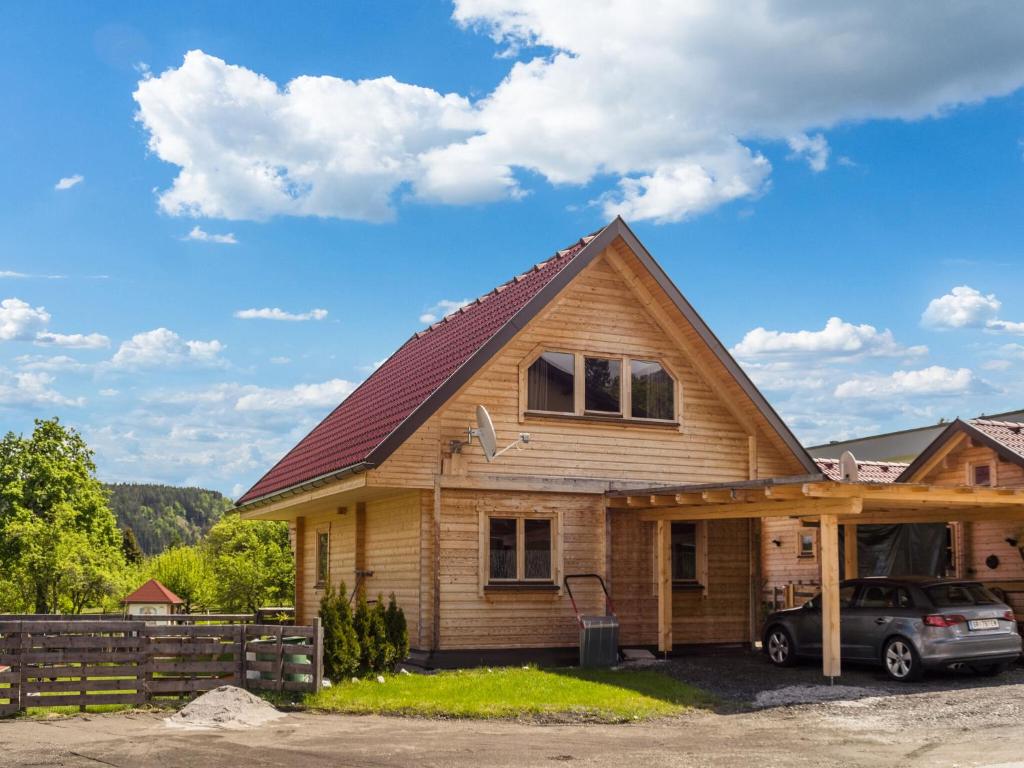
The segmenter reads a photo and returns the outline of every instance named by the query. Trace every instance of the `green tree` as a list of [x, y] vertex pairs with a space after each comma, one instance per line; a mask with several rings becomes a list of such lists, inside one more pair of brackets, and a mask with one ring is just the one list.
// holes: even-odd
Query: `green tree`
[[143, 561], [144, 555], [131, 528], [124, 528], [122, 532], [122, 549], [125, 559], [128, 564], [135, 565]]
[[[207, 551], [200, 546], [170, 548], [145, 562], [139, 582], [151, 578], [157, 579], [183, 600], [186, 613], [198, 609], [206, 609], [215, 604], [215, 591], [213, 581], [213, 571]], [[136, 583], [132, 588], [140, 586]]]
[[255, 612], [258, 608], [268, 605], [291, 605], [294, 594], [294, 563], [286, 523], [275, 521], [242, 521], [237, 514], [228, 514], [212, 527], [205, 542], [215, 580], [215, 597], [218, 607], [227, 611]]
[[116, 586], [116, 574], [124, 568], [121, 540], [114, 516], [108, 506], [106, 494], [96, 478], [92, 452], [77, 431], [65, 427], [56, 418], [37, 421], [29, 438], [9, 432], [0, 443], [0, 573], [5, 580], [8, 573], [19, 573], [32, 598], [34, 610], [39, 613], [67, 610], [77, 611], [107, 597]]

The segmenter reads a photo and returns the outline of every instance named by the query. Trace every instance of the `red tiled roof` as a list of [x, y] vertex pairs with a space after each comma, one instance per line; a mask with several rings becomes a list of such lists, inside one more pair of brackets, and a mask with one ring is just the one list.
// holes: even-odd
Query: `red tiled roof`
[[159, 603], [182, 604], [184, 601], [156, 579], [150, 579], [135, 591], [126, 597], [122, 602], [127, 604], [130, 603]]
[[[898, 462], [863, 461], [857, 461], [858, 471], [858, 480], [863, 482], [886, 483], [894, 482], [906, 468], [909, 464]], [[839, 481], [843, 480], [840, 470], [840, 463], [838, 459], [824, 459], [820, 458], [815, 460], [819, 468], [830, 480]]]
[[492, 291], [413, 336], [362, 383], [358, 388], [291, 450], [236, 502], [239, 506], [367, 461], [373, 451], [540, 291], [595, 237], [594, 233]]
[[984, 419], [973, 419], [965, 422], [1004, 446], [1008, 450], [1024, 459], [1024, 424], [1013, 422], [996, 421]]

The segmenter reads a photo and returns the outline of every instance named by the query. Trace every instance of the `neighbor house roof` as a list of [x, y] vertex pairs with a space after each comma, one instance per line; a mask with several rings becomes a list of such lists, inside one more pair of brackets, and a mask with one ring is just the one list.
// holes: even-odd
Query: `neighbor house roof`
[[[890, 483], [895, 481], [908, 465], [900, 462], [858, 461], [858, 480], [865, 482]], [[824, 475], [831, 480], [842, 481], [843, 479], [840, 469], [840, 459], [828, 459], [816, 458], [816, 464]]]
[[156, 579], [151, 579], [121, 601], [126, 604], [139, 603], [164, 603], [176, 605], [183, 604], [183, 600]]
[[989, 447], [1006, 461], [1024, 466], [1024, 423], [985, 419], [960, 420], [956, 419], [937, 437], [927, 447], [902, 473], [901, 481], [911, 480], [921, 467], [957, 433], [963, 432], [978, 443]]
[[605, 226], [413, 336], [237, 501], [239, 507], [301, 489], [345, 474], [376, 467], [408, 437], [565, 287], [569, 282], [618, 237], [622, 237], [706, 343], [780, 437], [809, 472], [816, 470], [811, 458], [734, 360], [620, 218]]

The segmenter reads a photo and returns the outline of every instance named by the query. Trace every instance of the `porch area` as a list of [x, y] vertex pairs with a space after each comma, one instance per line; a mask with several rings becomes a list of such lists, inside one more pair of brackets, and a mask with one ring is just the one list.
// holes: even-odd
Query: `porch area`
[[[822, 673], [831, 679], [841, 675], [839, 582], [841, 560], [844, 573], [857, 574], [857, 525], [1007, 521], [1024, 521], [1024, 489], [990, 487], [824, 481], [814, 476], [794, 477], [608, 492], [606, 502], [611, 513], [654, 524], [654, 556], [657, 599], [657, 649], [666, 653], [673, 649], [673, 582], [671, 540], [673, 522], [734, 521], [784, 517], [800, 520], [804, 526], [819, 528], [819, 568], [822, 597]], [[749, 547], [750, 595], [760, 595], [760, 566], [757, 547]], [[751, 641], [757, 639], [758, 627], [752, 607], [750, 626]], [[840, 525], [845, 529], [842, 552], [840, 548]]]

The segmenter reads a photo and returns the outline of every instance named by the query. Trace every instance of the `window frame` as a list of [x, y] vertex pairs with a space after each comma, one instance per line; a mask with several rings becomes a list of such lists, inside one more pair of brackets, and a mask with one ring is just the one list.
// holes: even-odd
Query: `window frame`
[[[683, 396], [681, 376], [661, 357], [657, 355], [630, 354], [588, 349], [569, 349], [555, 345], [538, 344], [520, 363], [519, 418], [521, 423], [532, 417], [576, 419], [657, 427], [675, 427], [682, 431]], [[529, 409], [529, 369], [543, 353], [558, 353], [574, 355], [574, 391], [572, 412]], [[673, 382], [673, 419], [662, 419], [633, 416], [632, 411], [632, 360], [657, 363]], [[620, 362], [620, 410], [616, 412], [586, 411], [585, 364], [586, 358], [616, 360]]]
[[[995, 462], [987, 461], [980, 461], [978, 462], [970, 462], [967, 466], [967, 484], [974, 487], [996, 487], [997, 483]], [[989, 475], [988, 484], [979, 484], [976, 477], [977, 469], [987, 466]]]
[[[707, 521], [672, 521], [669, 525], [669, 539], [670, 557], [674, 557], [671, 551], [672, 525], [676, 523], [693, 525], [695, 529], [696, 561], [696, 578], [692, 580], [677, 580], [672, 577], [672, 589], [682, 591], [699, 590], [706, 598], [709, 588], [708, 551], [708, 528]], [[653, 563], [654, 570], [653, 579], [656, 596], [657, 574], [657, 557]], [[669, 565], [671, 574], [675, 573], [674, 560]]]
[[[817, 559], [818, 551], [818, 532], [815, 528], [803, 527], [798, 527], [796, 541], [796, 557], [800, 560], [809, 560], [813, 561]], [[803, 548], [803, 539], [807, 536], [811, 536], [811, 551], [806, 554]]]
[[[541, 590], [562, 593], [563, 550], [562, 533], [562, 510], [535, 509], [528, 511], [516, 511], [497, 509], [481, 509], [479, 513], [479, 594], [483, 595], [485, 591], [518, 590]], [[491, 519], [516, 520], [516, 577], [509, 579], [491, 579], [490, 560], [490, 523]], [[550, 576], [546, 578], [526, 578], [525, 520], [545, 520], [549, 525]]]
[[[315, 527], [315, 531], [314, 546], [315, 580], [314, 589], [325, 589], [330, 583], [330, 565], [331, 537], [330, 524]], [[325, 540], [326, 542], [324, 549], [326, 556], [324, 564], [324, 572], [321, 574], [321, 542]]]

